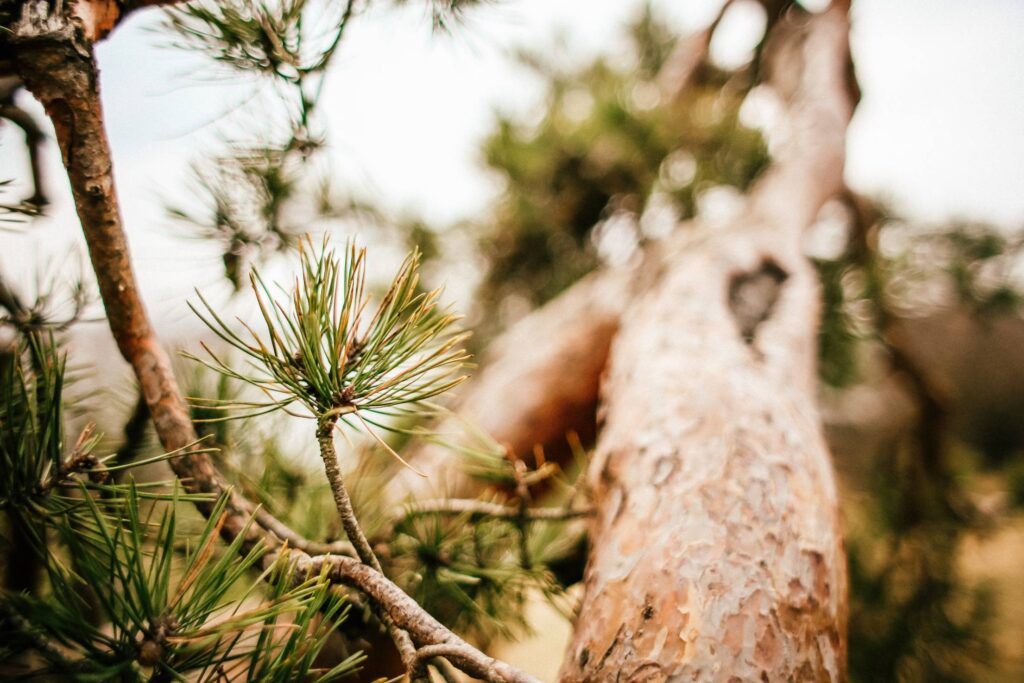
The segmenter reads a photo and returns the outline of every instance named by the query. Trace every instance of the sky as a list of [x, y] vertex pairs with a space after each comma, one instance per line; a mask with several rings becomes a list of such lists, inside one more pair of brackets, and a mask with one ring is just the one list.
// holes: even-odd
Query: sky
[[[329, 135], [333, 181], [393, 209], [418, 213], [439, 224], [482, 213], [499, 188], [496, 179], [483, 170], [476, 151], [499, 109], [528, 116], [540, 102], [540, 82], [513, 63], [509, 53], [520, 47], [543, 49], [563, 35], [572, 59], [622, 51], [621, 27], [642, 6], [638, 0], [501, 0], [471, 11], [467, 24], [448, 36], [432, 35], [422, 10], [374, 11], [353, 24], [329, 77], [322, 107]], [[855, 0], [852, 47], [864, 96], [849, 132], [847, 176], [855, 190], [886, 196], [901, 212], [924, 222], [973, 217], [1014, 229], [1024, 224], [1024, 0]], [[167, 39], [154, 31], [155, 11], [138, 12], [98, 48], [103, 98], [120, 196], [143, 291], [155, 304], [157, 319], [177, 320], [159, 309], [175, 309], [195, 282], [187, 275], [201, 265], [215, 272], [215, 254], [202, 244], [177, 238], [163, 208], [166, 198], [190, 200], [184, 185], [190, 163], [221, 136], [259, 113], [245, 105], [253, 83], [212, 78], [209, 63], [166, 46]], [[45, 161], [54, 205], [47, 216], [19, 235], [0, 231], [0, 266], [17, 278], [29, 278], [39, 261], [50, 262], [80, 235], [55, 145], [49, 144]], [[703, 24], [713, 13], [716, 2], [652, 0], [682, 30]], [[0, 127], [0, 178], [27, 178], [26, 159], [12, 126]], [[714, 46], [721, 59], [735, 58], [743, 53], [743, 11]], [[26, 93], [18, 100], [40, 113]]]

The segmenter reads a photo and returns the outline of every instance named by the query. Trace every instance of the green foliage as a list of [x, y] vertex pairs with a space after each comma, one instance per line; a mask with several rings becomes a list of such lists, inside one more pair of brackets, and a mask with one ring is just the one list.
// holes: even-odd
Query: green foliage
[[297, 79], [314, 68], [315, 62], [307, 64], [303, 57], [304, 40], [308, 37], [302, 32], [301, 22], [303, 13], [309, 3], [305, 0], [284, 0], [277, 2], [252, 2], [236, 0], [213, 3], [194, 2], [167, 10], [165, 30], [176, 35], [178, 47], [207, 56], [236, 70], [248, 71], [289, 81]]
[[[20, 508], [26, 505], [44, 489], [52, 474], [61, 472], [64, 466], [63, 384], [64, 374], [64, 359], [57, 353], [51, 338], [48, 343], [36, 335], [20, 339], [19, 345], [0, 367], [0, 478], [0, 508]], [[83, 444], [85, 456], [91, 451], [92, 444]]]
[[[0, 507], [21, 544], [3, 551], [27, 555], [43, 570], [46, 580], [41, 592], [0, 591], [0, 609], [7, 648], [0, 652], [0, 667], [32, 677], [56, 674], [70, 680], [174, 680], [187, 675], [193, 680], [221, 680], [226, 672], [246, 672], [247, 680], [271, 681], [332, 680], [355, 669], [360, 657], [349, 658], [329, 671], [316, 669], [313, 661], [344, 614], [343, 605], [324, 576], [297, 581], [285, 569], [286, 556], [256, 577], [251, 571], [265, 555], [261, 544], [246, 548], [245, 532], [223, 549], [217, 539], [228, 494], [213, 502], [208, 497], [183, 494], [166, 482], [118, 483], [110, 475], [165, 460], [178, 454], [161, 454], [117, 466], [94, 454], [99, 438], [87, 428], [68, 452], [64, 430], [66, 363], [51, 333], [20, 334], [17, 349], [0, 367]], [[179, 504], [203, 501], [212, 504], [207, 523], [194, 538], [176, 521]], [[34, 664], [19, 659], [27, 646], [44, 659]]]
[[459, 443], [445, 442], [468, 474], [495, 488], [478, 503], [499, 503], [502, 508], [522, 510], [524, 517], [499, 518], [471, 510], [454, 513], [428, 509], [423, 509], [415, 500], [393, 526], [387, 564], [401, 586], [439, 620], [458, 629], [488, 636], [514, 637], [531, 630], [524, 618], [524, 606], [531, 596], [542, 595], [561, 610], [559, 599], [564, 598], [564, 588], [550, 568], [574, 553], [584, 533], [581, 523], [569, 520], [541, 521], [528, 518], [535, 492], [541, 492], [548, 504], [560, 501], [567, 505], [575, 498], [576, 482], [565, 477], [559, 468], [549, 463], [529, 471], [484, 434], [470, 434]]
[[823, 306], [818, 338], [818, 358], [819, 376], [825, 384], [835, 387], [844, 387], [853, 384], [858, 378], [857, 353], [862, 336], [848, 304], [847, 286], [843, 278], [851, 273], [850, 265], [845, 260], [829, 261], [822, 260], [815, 263], [822, 284]]
[[959, 302], [982, 314], [1015, 313], [1019, 311], [1022, 298], [1019, 289], [1020, 283], [1014, 280], [1013, 271], [1019, 259], [1024, 241], [1020, 237], [1011, 238], [990, 226], [974, 223], [955, 223], [949, 227], [925, 238], [932, 243], [932, 249], [925, 250], [938, 255], [937, 263], [932, 263], [932, 268], [940, 267], [951, 284]]
[[[53, 530], [75, 565], [71, 570], [56, 553], [45, 552], [49, 591], [44, 597], [5, 593], [5, 605], [32, 626], [33, 634], [13, 633], [14, 638], [36, 637], [60, 644], [63, 658], [53, 657], [36, 675], [56, 672], [75, 680], [174, 680], [189, 676], [192, 680], [213, 681], [245, 672], [244, 680], [273, 681], [334, 680], [354, 670], [361, 657], [350, 658], [327, 672], [314, 668], [314, 659], [343, 615], [343, 604], [325, 577], [312, 577], [296, 584], [286, 569], [286, 557], [254, 579], [250, 573], [265, 553], [260, 545], [243, 552], [244, 532], [223, 550], [216, 547], [226, 496], [220, 497], [200, 534], [183, 548], [174, 503], [143, 510], [136, 488], [129, 483], [121, 500], [96, 499], [82, 489], [83, 511], [74, 519], [54, 520]], [[100, 608], [103, 619], [98, 621], [93, 600]], [[262, 594], [264, 579], [270, 582], [269, 592]]]
[[471, 521], [469, 515], [450, 518], [411, 516], [399, 524], [392, 544], [393, 566], [404, 589], [438, 619], [453, 628], [461, 630], [473, 629], [489, 635], [509, 635], [528, 626], [523, 620], [522, 608], [530, 590], [537, 587], [554, 590], [555, 586], [549, 573], [542, 567], [523, 567], [515, 551], [516, 530], [503, 521]]
[[[487, 165], [505, 180], [505, 190], [495, 209], [494, 219], [479, 228], [481, 250], [490, 261], [482, 296], [487, 305], [515, 293], [536, 304], [548, 300], [598, 264], [600, 258], [593, 243], [596, 225], [616, 214], [632, 217], [634, 223], [653, 202], [670, 206], [676, 220], [696, 216], [699, 193], [718, 184], [745, 190], [769, 161], [762, 135], [739, 122], [739, 109], [747, 90], [743, 87], [722, 88], [730, 75], [708, 67], [701, 71], [692, 91], [679, 101], [667, 101], [656, 78], [676, 39], [649, 9], [629, 29], [633, 56], [625, 62], [602, 57], [580, 68], [560, 72], [541, 57], [527, 56], [523, 60], [546, 80], [547, 91], [543, 117], [537, 125], [501, 117], [482, 149]], [[648, 237], [634, 229], [635, 240]]]
[[336, 54], [355, 9], [355, 0], [342, 3], [325, 0], [272, 0], [257, 3], [235, 0], [227, 2], [194, 2], [167, 9], [163, 29], [171, 38], [174, 46], [204, 55], [232, 75], [255, 75], [274, 89], [263, 118], [268, 125], [276, 119], [277, 133], [259, 132], [256, 142], [231, 142], [226, 151], [194, 165], [194, 182], [206, 206], [200, 213], [172, 206], [167, 209], [172, 217], [188, 226], [195, 236], [220, 243], [225, 275], [238, 291], [244, 284], [250, 263], [295, 244], [301, 231], [289, 225], [285, 213], [299, 191], [305, 162], [324, 145], [315, 125], [315, 112], [322, 91], [324, 74]]
[[409, 255], [370, 319], [365, 318], [369, 300], [365, 292], [365, 252], [351, 245], [340, 258], [325, 245], [318, 250], [307, 244], [302, 250], [301, 277], [284, 297], [276, 298], [258, 273], [252, 275], [252, 287], [259, 304], [266, 333], [262, 334], [245, 325], [247, 337], [237, 335], [200, 294], [204, 312], [193, 306], [195, 313], [226, 343], [250, 360], [251, 371], [238, 371], [206, 346], [211, 361], [193, 358], [219, 373], [257, 388], [268, 397], [266, 401], [250, 402], [213, 399], [195, 399], [200, 403], [229, 410], [243, 409], [243, 417], [281, 409], [297, 401], [318, 419], [356, 414], [362, 420], [377, 423], [358, 414], [370, 413], [385, 417], [402, 414], [408, 407], [444, 392], [465, 378], [456, 374], [469, 358], [459, 347], [465, 336], [454, 328], [456, 316], [439, 308], [439, 291], [418, 293], [418, 254]]
[[289, 248], [298, 244], [301, 230], [287, 221], [286, 211], [299, 193], [297, 187], [302, 162], [295, 149], [266, 147], [262, 149], [236, 149], [206, 165], [194, 166], [194, 196], [204, 205], [198, 210], [167, 207], [172, 217], [188, 226], [197, 238], [217, 243], [221, 248], [225, 275], [237, 291], [242, 288], [248, 273], [247, 267], [257, 255]]
[[[178, 452], [157, 455], [126, 465], [107, 465], [112, 456], [99, 457], [94, 453], [100, 436], [85, 428], [69, 453], [64, 439], [66, 362], [50, 332], [19, 336], [14, 353], [0, 362], [0, 508], [28, 527], [35, 529], [40, 548], [44, 541], [39, 525], [57, 516], [69, 514], [86, 504], [77, 490], [81, 486], [108, 499], [119, 499], [125, 491], [110, 479], [111, 474], [175, 457]], [[149, 498], [167, 497], [160, 490], [161, 482], [153, 482], [143, 486], [140, 495]], [[197, 498], [185, 495], [189, 501]]]
[[[271, 97], [261, 98], [260, 131], [250, 132], [232, 129], [226, 150], [212, 153], [193, 165], [193, 195], [201, 198], [205, 206], [199, 211], [168, 205], [168, 214], [196, 237], [219, 244], [225, 275], [237, 291], [243, 288], [251, 265], [296, 244], [302, 232], [288, 214], [301, 206], [314, 208], [322, 218], [357, 212], [351, 207], [338, 207], [330, 200], [328, 180], [318, 193], [303, 190], [318, 183], [312, 177], [310, 159], [323, 152], [325, 141], [318, 114], [326, 73], [339, 51], [351, 20], [375, 4], [370, 0], [267, 0], [260, 2], [199, 0], [166, 9], [161, 30], [172, 46], [204, 57], [225, 76], [257, 77], [257, 85], [270, 91]], [[435, 30], [448, 31], [464, 20], [467, 10], [485, 0], [429, 0], [425, 3]], [[410, 0], [395, 0], [377, 5], [408, 5]]]
[[901, 680], [910, 683], [938, 681], [957, 682], [985, 680], [994, 653], [991, 640], [995, 610], [993, 597], [985, 587], [971, 584], [962, 574], [955, 559], [969, 525], [950, 513], [949, 497], [957, 493], [938, 481], [913, 476], [908, 472], [882, 472], [872, 486], [873, 500], [866, 502], [866, 519], [851, 529], [847, 540], [851, 597], [850, 638], [850, 674], [853, 681]]

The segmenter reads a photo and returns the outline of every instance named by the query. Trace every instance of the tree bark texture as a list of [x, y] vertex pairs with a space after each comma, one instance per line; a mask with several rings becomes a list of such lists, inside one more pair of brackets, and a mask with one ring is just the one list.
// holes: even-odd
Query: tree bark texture
[[853, 107], [849, 75], [847, 8], [836, 6], [799, 24], [787, 22], [772, 55], [774, 88], [787, 106], [791, 128], [776, 164], [751, 191], [741, 217], [726, 229], [695, 231], [666, 252], [663, 276], [632, 304], [614, 341], [602, 390], [604, 424], [588, 474], [596, 508], [582, 604], [561, 674], [561, 681], [621, 681], [843, 680], [845, 676], [846, 577], [834, 477], [816, 406], [816, 335], [819, 291], [815, 274], [800, 252], [801, 236], [826, 200], [841, 191], [845, 132]]

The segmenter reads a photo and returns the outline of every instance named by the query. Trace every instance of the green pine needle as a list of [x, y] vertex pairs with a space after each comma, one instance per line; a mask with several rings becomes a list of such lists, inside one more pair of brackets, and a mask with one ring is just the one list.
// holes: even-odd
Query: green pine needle
[[350, 244], [340, 257], [324, 243], [318, 250], [307, 240], [300, 246], [301, 272], [290, 292], [280, 288], [273, 292], [257, 271], [250, 278], [263, 320], [260, 332], [239, 320], [242, 331], [234, 330], [199, 293], [201, 306], [189, 306], [227, 345], [239, 351], [248, 362], [246, 369], [238, 369], [204, 344], [208, 359], [185, 355], [230, 378], [256, 387], [267, 399], [251, 401], [192, 398], [193, 403], [206, 409], [225, 411], [224, 419], [252, 416], [283, 409], [299, 402], [317, 420], [364, 413], [394, 417], [410, 406], [443, 393], [466, 378], [458, 373], [469, 360], [460, 345], [467, 335], [456, 328], [457, 317], [439, 306], [439, 290], [422, 293], [418, 287], [418, 253], [407, 257], [373, 314], [368, 315], [369, 299], [365, 292], [366, 264], [365, 251]]
[[[219, 497], [202, 531], [184, 548], [179, 547], [183, 534], [177, 522], [177, 502], [149, 505], [129, 483], [127, 495], [117, 501], [94, 498], [82, 487], [83, 512], [54, 524], [55, 533], [74, 562], [69, 566], [48, 548], [44, 555], [51, 590], [45, 598], [5, 593], [0, 596], [5, 612], [16, 614], [34, 629], [33, 638], [46, 640], [64, 655], [35, 674], [60, 673], [72, 680], [188, 680], [329, 681], [355, 671], [363, 655], [352, 656], [328, 671], [313, 664], [331, 632], [344, 619], [347, 608], [325, 575], [308, 577], [296, 585], [284, 556], [257, 576], [253, 572], [266, 552], [261, 544], [243, 552], [244, 530], [225, 548], [218, 539], [229, 493]], [[95, 604], [86, 598], [83, 586], [90, 587]], [[96, 605], [104, 618], [96, 620]]]

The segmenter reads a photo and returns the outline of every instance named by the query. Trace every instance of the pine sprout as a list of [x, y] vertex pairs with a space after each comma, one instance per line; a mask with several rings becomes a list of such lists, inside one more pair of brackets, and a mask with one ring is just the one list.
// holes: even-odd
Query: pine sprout
[[[470, 358], [460, 347], [467, 335], [454, 326], [458, 317], [439, 305], [440, 290], [419, 292], [418, 253], [408, 255], [372, 316], [367, 320], [369, 297], [365, 291], [366, 269], [365, 250], [349, 244], [340, 258], [325, 243], [316, 250], [307, 237], [300, 246], [301, 271], [290, 292], [279, 287], [282, 296], [275, 294], [256, 270], [249, 278], [264, 323], [262, 332], [238, 319], [242, 332], [236, 332], [197, 291], [202, 306], [188, 305], [222, 341], [242, 354], [248, 367], [240, 370], [203, 343], [208, 358], [184, 355], [224, 375], [257, 388], [266, 398], [252, 401], [190, 398], [193, 403], [225, 414], [210, 421], [254, 416], [300, 404], [317, 420], [341, 417], [363, 411], [385, 417], [395, 417], [411, 406], [446, 392], [466, 378], [458, 372]], [[376, 419], [370, 424], [382, 426]]]

